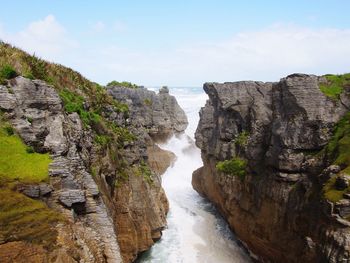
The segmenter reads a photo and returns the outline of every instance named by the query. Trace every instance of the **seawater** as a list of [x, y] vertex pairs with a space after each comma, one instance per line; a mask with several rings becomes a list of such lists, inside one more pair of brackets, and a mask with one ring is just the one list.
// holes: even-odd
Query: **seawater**
[[189, 126], [184, 134], [172, 137], [166, 144], [158, 145], [164, 149], [169, 150], [176, 154], [177, 158], [173, 166], [168, 168], [166, 172], [162, 177], [163, 179], [162, 184], [170, 203], [170, 210], [167, 218], [168, 226], [163, 232], [162, 238], [148, 251], [144, 253], [137, 261], [139, 263], [213, 263], [252, 262], [246, 251], [242, 248], [232, 232], [229, 229], [228, 225], [218, 213], [212, 204], [202, 197], [192, 188], [191, 181], [193, 171], [202, 166], [202, 162], [199, 149], [195, 146], [194, 139], [194, 135], [199, 119], [199, 110], [205, 103], [208, 97], [201, 88], [170, 88], [170, 94], [175, 96], [178, 102], [185, 112], [189, 121]]

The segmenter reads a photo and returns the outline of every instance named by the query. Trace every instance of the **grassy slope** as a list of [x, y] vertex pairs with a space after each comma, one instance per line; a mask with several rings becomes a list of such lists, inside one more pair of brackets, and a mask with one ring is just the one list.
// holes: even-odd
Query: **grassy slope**
[[26, 183], [36, 183], [48, 181], [48, 167], [51, 160], [48, 154], [28, 153], [27, 148], [18, 135], [12, 133], [13, 130], [0, 115], [0, 239], [7, 242], [21, 240], [41, 244], [48, 248], [52, 247], [56, 240], [57, 234], [53, 227], [60, 219], [60, 215], [56, 212], [46, 206], [43, 202], [29, 198], [22, 194], [15, 191], [16, 185]]
[[[327, 145], [322, 152], [326, 156], [328, 160], [331, 160], [333, 164], [336, 164], [340, 166], [342, 170], [340, 173], [350, 174], [350, 111], [338, 122], [335, 128], [334, 133], [331, 139]], [[346, 89], [350, 89], [350, 73], [342, 75], [325, 75], [328, 82], [327, 84], [320, 85], [320, 89], [327, 96], [333, 99], [337, 100], [342, 92]], [[350, 192], [350, 187], [346, 189], [342, 190], [336, 190], [335, 185], [336, 178], [332, 177], [325, 185], [323, 188], [325, 198], [333, 202], [336, 202], [343, 198], [343, 194]]]
[[26, 145], [22, 142], [18, 135], [14, 134], [9, 136], [5, 129], [8, 126], [2, 122], [0, 125], [0, 178], [4, 179], [13, 180], [17, 180], [24, 183], [36, 183], [48, 180], [48, 167], [51, 160], [48, 154], [28, 153]]

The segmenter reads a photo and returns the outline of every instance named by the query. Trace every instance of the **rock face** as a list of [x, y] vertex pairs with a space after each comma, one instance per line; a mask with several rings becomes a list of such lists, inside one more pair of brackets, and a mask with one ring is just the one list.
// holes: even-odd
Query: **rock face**
[[108, 87], [108, 92], [114, 97], [119, 99], [128, 104], [131, 112], [130, 116], [133, 120], [135, 124], [148, 128], [150, 135], [159, 139], [162, 137], [167, 138], [174, 131], [181, 132], [185, 130], [188, 125], [188, 121], [184, 112], [178, 104], [174, 96], [169, 95], [169, 91], [168, 88], [164, 87], [160, 90], [158, 94], [143, 88], [131, 89], [133, 88], [115, 87]]
[[[266, 83], [250, 81], [220, 84], [208, 83], [203, 86], [210, 98], [200, 112], [200, 120], [196, 133], [196, 144], [201, 149], [204, 166], [193, 173], [192, 183], [195, 190], [209, 199], [217, 206], [239, 238], [256, 254], [263, 260], [275, 262], [350, 262], [350, 225], [344, 216], [349, 208], [344, 199], [335, 206], [323, 198], [322, 188], [325, 180], [339, 171], [339, 167], [330, 164], [326, 161], [316, 157], [313, 153], [319, 151], [327, 144], [333, 133], [334, 126], [349, 109], [348, 93], [343, 93], [338, 101], [329, 99], [319, 90], [319, 83], [325, 79], [311, 75], [293, 74], [276, 83]], [[247, 160], [246, 176], [241, 178], [219, 172], [216, 168], [217, 161], [228, 160], [238, 155]], [[338, 183], [344, 185], [347, 180]]]
[[[22, 77], [18, 77], [9, 81], [7, 86], [0, 85], [0, 108], [25, 143], [33, 147], [36, 152], [50, 152], [52, 160], [49, 170], [50, 184], [20, 186], [19, 191], [32, 198], [39, 198], [45, 201], [49, 207], [61, 212], [66, 220], [56, 226], [58, 234], [56, 246], [49, 251], [41, 247], [28, 248], [23, 255], [41, 251], [37, 262], [111, 262], [130, 262], [136, 258], [139, 253], [148, 249], [161, 236], [161, 232], [166, 224], [166, 214], [168, 210], [168, 202], [161, 184], [160, 173], [171, 164], [172, 154], [165, 153], [169, 157], [158, 161], [155, 157], [163, 152], [155, 144], [148, 132], [149, 127], [156, 132], [152, 132], [153, 137], [165, 130], [169, 133], [185, 130], [187, 120], [178, 106], [174, 97], [165, 94], [157, 96], [153, 93], [143, 90], [144, 93], [149, 95], [157, 106], [158, 113], [148, 122], [142, 122], [137, 112], [144, 112], [144, 107], [139, 106], [137, 96], [129, 99], [133, 109], [128, 119], [124, 118], [121, 113], [109, 108], [103, 108], [104, 117], [119, 127], [127, 127], [137, 138], [131, 142], [126, 142], [118, 148], [112, 146], [103, 148], [94, 141], [94, 133], [90, 126], [85, 128], [77, 112], [66, 114], [61, 100], [55, 88], [39, 80], [30, 80]], [[22, 247], [22, 243], [0, 243], [0, 252], [7, 247]], [[9, 262], [21, 257], [21, 253], [0, 253], [0, 262], [2, 256], [11, 255]], [[149, 171], [146, 165], [148, 159], [152, 160], [149, 164], [153, 171]], [[117, 99], [119, 94], [113, 94]]]

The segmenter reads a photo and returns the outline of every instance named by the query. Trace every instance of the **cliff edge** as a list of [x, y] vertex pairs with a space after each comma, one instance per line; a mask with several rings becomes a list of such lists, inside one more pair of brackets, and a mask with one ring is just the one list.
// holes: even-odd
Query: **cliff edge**
[[276, 83], [268, 83], [248, 81], [221, 84], [215, 83], [206, 83], [203, 88], [210, 98], [200, 112], [200, 120], [195, 136], [197, 145], [201, 150], [204, 165], [193, 173], [192, 183], [195, 190], [210, 200], [216, 205], [237, 235], [261, 260], [275, 262], [350, 262], [350, 204], [347, 193], [349, 189], [347, 169], [349, 164], [341, 147], [346, 145], [347, 132], [340, 133], [340, 129], [349, 122], [349, 76], [329, 76], [319, 77], [311, 75], [293, 74]]

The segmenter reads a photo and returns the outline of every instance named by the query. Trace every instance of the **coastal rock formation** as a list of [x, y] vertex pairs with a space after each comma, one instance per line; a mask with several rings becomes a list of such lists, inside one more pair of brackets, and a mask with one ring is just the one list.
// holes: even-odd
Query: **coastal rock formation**
[[166, 139], [175, 131], [180, 132], [184, 131], [188, 125], [188, 121], [184, 112], [178, 104], [174, 96], [169, 95], [169, 91], [167, 87], [161, 88], [158, 95], [153, 91], [148, 90], [144, 88], [134, 88], [114, 87], [108, 87], [108, 92], [114, 97], [128, 104], [130, 111], [130, 116], [135, 124], [147, 128], [150, 135], [157, 140]]
[[[49, 169], [49, 182], [36, 185], [18, 185], [18, 191], [30, 197], [42, 200], [52, 209], [59, 212], [64, 219], [54, 227], [57, 235], [54, 247], [48, 248], [38, 245], [29, 246], [21, 253], [10, 249], [22, 248], [25, 243], [21, 241], [10, 242], [3, 240], [0, 232], [0, 261], [6, 258], [10, 263], [25, 255], [37, 262], [132, 262], [140, 252], [147, 250], [160, 238], [162, 229], [166, 226], [166, 214], [169, 208], [167, 199], [161, 185], [161, 174], [171, 163], [174, 157], [171, 153], [164, 151], [166, 157], [162, 159], [156, 158], [164, 152], [156, 146], [150, 134], [154, 137], [163, 135], [164, 130], [168, 134], [185, 130], [187, 123], [187, 119], [177, 104], [175, 98], [166, 94], [155, 95], [155, 93], [142, 90], [144, 94], [149, 94], [158, 112], [147, 122], [141, 121], [137, 114], [144, 111], [144, 107], [134, 103], [134, 97], [128, 99], [132, 106], [131, 114], [126, 118], [124, 112], [120, 112], [108, 105], [102, 105], [99, 112], [101, 118], [105, 118], [105, 123], [98, 122], [87, 125], [82, 118], [81, 112], [67, 112], [60, 95], [56, 88], [40, 80], [31, 80], [20, 76], [8, 81], [7, 85], [0, 85], [0, 109], [26, 145], [38, 153], [50, 153], [52, 160]], [[107, 122], [115, 130], [118, 137], [109, 137], [100, 131], [106, 129]], [[85, 101], [82, 111], [89, 112], [91, 105]], [[117, 142], [109, 143], [110, 138], [116, 138]], [[120, 100], [125, 97], [118, 98], [119, 94], [114, 94], [115, 98]], [[146, 113], [151, 115], [151, 109]], [[127, 139], [121, 140], [124, 135]]]
[[[293, 74], [276, 83], [268, 83], [248, 81], [221, 84], [215, 83], [206, 83], [203, 88], [210, 98], [200, 112], [200, 120], [196, 133], [196, 144], [201, 150], [204, 165], [193, 173], [192, 184], [196, 191], [205, 196], [215, 204], [238, 236], [261, 260], [275, 262], [350, 262], [350, 223], [348, 219], [350, 205], [346, 196], [338, 202], [331, 202], [324, 197], [324, 186], [329, 179], [337, 175], [342, 168], [332, 164], [332, 160], [321, 151], [332, 138], [336, 125], [349, 110], [349, 92], [345, 89], [338, 99], [329, 98], [321, 92], [319, 85], [328, 81], [323, 77], [300, 74]], [[245, 165], [245, 176], [224, 172], [217, 167], [218, 163], [227, 160], [236, 160]], [[348, 182], [345, 177], [338, 181], [339, 187], [347, 188]]]

